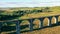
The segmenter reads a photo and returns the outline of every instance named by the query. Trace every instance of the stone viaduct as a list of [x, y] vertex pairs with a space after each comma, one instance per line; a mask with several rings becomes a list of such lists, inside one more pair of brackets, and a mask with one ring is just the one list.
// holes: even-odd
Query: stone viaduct
[[[58, 20], [60, 15], [55, 15], [53, 16], [49, 16], [37, 18], [26, 19], [24, 19], [24, 20], [28, 20], [29, 21], [29, 25], [30, 31], [33, 31], [33, 21], [36, 19], [38, 19], [40, 21], [39, 26], [39, 28], [43, 28], [44, 26], [43, 27], [44, 22], [43, 22], [45, 18], [48, 18], [48, 22], [47, 26], [51, 26], [52, 21], [51, 23], [51, 21], [54, 16], [55, 24], [58, 25]], [[20, 32], [21, 28], [20, 30], [20, 25], [23, 20], [12, 20], [8, 20], [10, 21], [6, 21], [7, 22], [15, 22], [16, 24], [16, 34], [22, 34]], [[1, 21], [0, 22], [0, 32], [1, 34], [1, 30], [3, 22], [5, 22], [5, 21]]]

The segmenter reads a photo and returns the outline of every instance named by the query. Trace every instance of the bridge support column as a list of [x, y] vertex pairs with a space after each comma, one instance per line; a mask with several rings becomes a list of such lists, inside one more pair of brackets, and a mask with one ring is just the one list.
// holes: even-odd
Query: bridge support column
[[43, 20], [45, 19], [41, 18], [40, 21], [41, 22], [39, 26], [41, 27], [39, 28], [43, 28]]
[[49, 26], [52, 26], [51, 22], [52, 18], [53, 17], [49, 17], [49, 24], [48, 22]]
[[30, 24], [29, 25], [30, 31], [34, 30], [33, 29], [33, 19], [29, 19]]
[[56, 23], [58, 26], [58, 16], [56, 16]]
[[1, 32], [2, 26], [2, 22], [0, 22], [0, 34], [1, 34], [2, 30]]
[[20, 27], [20, 21], [17, 21], [16, 24], [16, 34], [21, 34], [20, 31], [21, 30]]

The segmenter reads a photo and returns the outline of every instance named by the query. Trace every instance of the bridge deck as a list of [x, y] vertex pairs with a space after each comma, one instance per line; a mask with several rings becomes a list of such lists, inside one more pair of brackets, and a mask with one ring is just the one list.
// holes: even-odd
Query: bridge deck
[[[36, 18], [26, 18], [24, 19], [20, 19], [10, 20], [6, 20], [2, 21], [2, 19], [0, 22], [8, 22], [15, 21], [22, 20], [33, 19], [38, 19]], [[60, 16], [60, 15], [51, 15], [53, 16], [49, 16], [39, 17], [40, 18], [51, 17], [56, 16]]]

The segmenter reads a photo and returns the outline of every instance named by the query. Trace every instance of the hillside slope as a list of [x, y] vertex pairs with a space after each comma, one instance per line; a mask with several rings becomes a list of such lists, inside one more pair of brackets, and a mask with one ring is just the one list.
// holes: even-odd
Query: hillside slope
[[22, 33], [23, 34], [60, 34], [60, 26], [56, 26], [56, 27], [47, 28], [43, 29], [30, 32]]

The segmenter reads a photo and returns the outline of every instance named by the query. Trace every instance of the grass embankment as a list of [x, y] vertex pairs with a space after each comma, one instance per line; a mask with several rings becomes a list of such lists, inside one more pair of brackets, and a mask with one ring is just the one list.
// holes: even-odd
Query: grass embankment
[[43, 29], [30, 32], [21, 33], [24, 34], [60, 34], [60, 26], [55, 26], [57, 27], [47, 28]]

